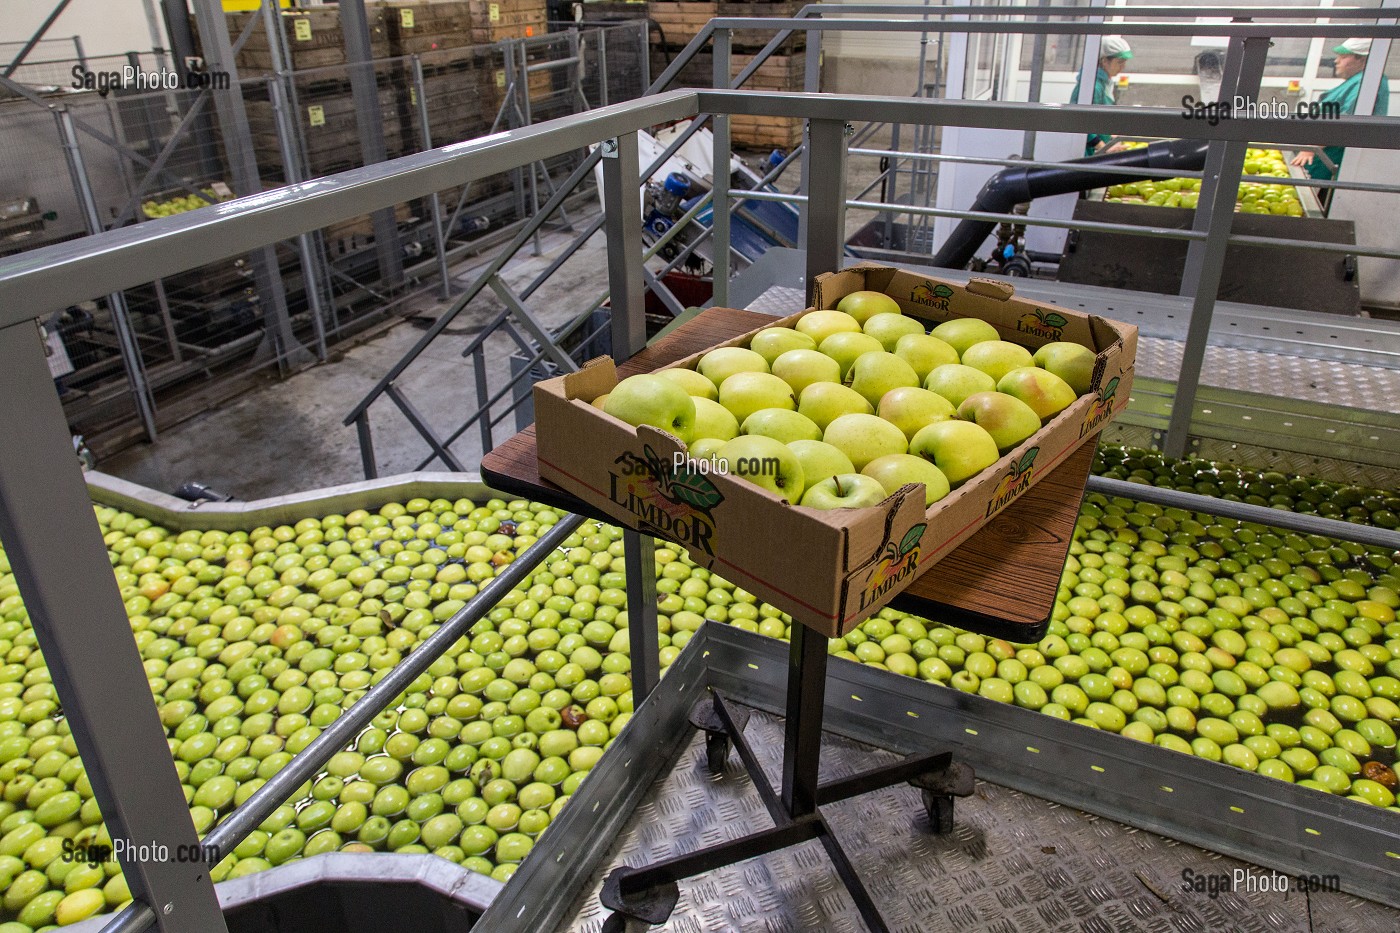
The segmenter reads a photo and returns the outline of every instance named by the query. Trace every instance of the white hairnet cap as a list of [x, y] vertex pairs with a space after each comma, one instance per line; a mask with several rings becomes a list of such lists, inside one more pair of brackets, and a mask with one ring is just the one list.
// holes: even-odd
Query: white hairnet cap
[[1346, 40], [1340, 45], [1332, 49], [1333, 53], [1338, 55], [1347, 54], [1362, 56], [1369, 56], [1371, 49], [1371, 38], [1351, 38]]
[[[1129, 45], [1123, 37], [1118, 35], [1107, 35], [1101, 39], [1100, 58], [1112, 58], [1131, 59], [1133, 54]], [[1370, 42], [1367, 40], [1368, 48]]]

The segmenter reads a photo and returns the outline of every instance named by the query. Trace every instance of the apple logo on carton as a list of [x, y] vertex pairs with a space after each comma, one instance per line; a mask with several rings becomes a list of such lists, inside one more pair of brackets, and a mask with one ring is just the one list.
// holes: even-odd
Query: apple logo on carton
[[928, 524], [919, 523], [912, 526], [897, 545], [892, 541], [887, 541], [882, 547], [883, 556], [873, 570], [861, 595], [859, 605], [862, 610], [877, 600], [902, 581], [914, 574], [918, 568], [920, 551], [919, 544]]
[[1033, 464], [1039, 452], [1039, 446], [1028, 449], [1018, 463], [1013, 463], [1009, 471], [1000, 481], [988, 503], [985, 515], [989, 517], [1008, 504], [1028, 488], [1031, 482], [1033, 471]]
[[915, 287], [910, 294], [910, 302], [926, 306], [943, 313], [948, 313], [950, 309], [949, 300], [953, 294], [952, 289], [943, 284], [934, 285], [928, 281]]
[[1056, 312], [1047, 312], [1042, 309], [1037, 309], [1022, 314], [1018, 320], [1016, 327], [1017, 331], [1048, 342], [1061, 340], [1063, 329], [1068, 322], [1062, 315]]
[[712, 541], [716, 530], [711, 511], [724, 500], [724, 496], [707, 477], [691, 471], [674, 469], [647, 444], [641, 456], [629, 451], [616, 458], [615, 465], [619, 468], [609, 472], [609, 498], [637, 518], [642, 529], [714, 556]]
[[1083, 437], [1095, 430], [1103, 423], [1113, 417], [1116, 400], [1116, 390], [1119, 383], [1119, 377], [1114, 377], [1099, 391], [1093, 403], [1087, 411], [1078, 436]]

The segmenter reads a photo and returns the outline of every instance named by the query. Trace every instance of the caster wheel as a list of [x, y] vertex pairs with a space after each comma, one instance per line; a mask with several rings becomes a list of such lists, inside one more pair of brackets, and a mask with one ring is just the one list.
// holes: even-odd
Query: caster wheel
[[707, 766], [712, 774], [722, 774], [726, 769], [730, 748], [730, 740], [724, 734], [710, 733], [706, 739], [706, 754]]
[[938, 835], [945, 835], [953, 831], [954, 825], [954, 801], [952, 797], [943, 795], [936, 795], [926, 790], [923, 793], [923, 800], [930, 825], [934, 833]]
[[600, 933], [642, 933], [650, 928], [650, 924], [645, 921], [637, 920], [620, 913], [612, 913], [601, 927]]

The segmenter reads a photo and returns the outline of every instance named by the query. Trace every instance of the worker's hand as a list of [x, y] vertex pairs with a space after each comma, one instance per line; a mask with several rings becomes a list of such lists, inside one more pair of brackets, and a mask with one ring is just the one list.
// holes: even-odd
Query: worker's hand
[[1121, 151], [1125, 151], [1126, 147], [1124, 143], [1118, 142], [1100, 151], [1106, 154], [1109, 153], [1113, 153]]
[[1305, 151], [1298, 153], [1290, 163], [1292, 166], [1306, 168], [1311, 164], [1314, 159], [1314, 153]]

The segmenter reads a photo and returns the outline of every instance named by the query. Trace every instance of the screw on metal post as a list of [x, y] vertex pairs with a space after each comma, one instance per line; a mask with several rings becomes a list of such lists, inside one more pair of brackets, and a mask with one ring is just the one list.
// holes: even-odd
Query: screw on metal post
[[855, 133], [855, 129], [852, 123], [845, 123], [843, 129], [843, 135], [847, 138], [853, 137]]
[[600, 146], [601, 154], [603, 158], [617, 158], [619, 151], [619, 144], [616, 137], [611, 137], [601, 141]]

